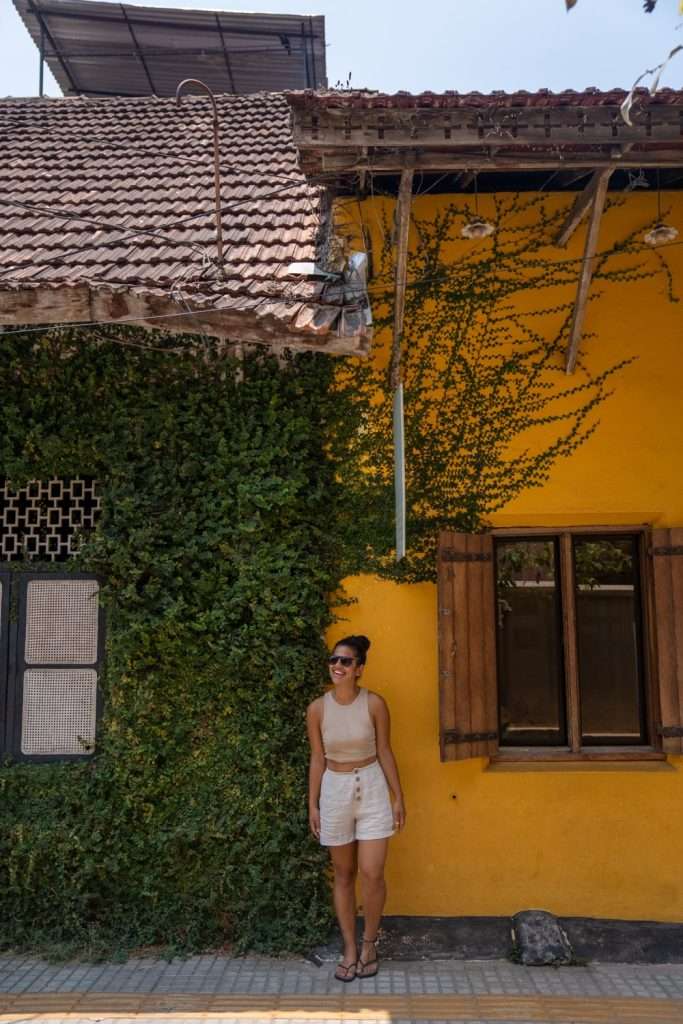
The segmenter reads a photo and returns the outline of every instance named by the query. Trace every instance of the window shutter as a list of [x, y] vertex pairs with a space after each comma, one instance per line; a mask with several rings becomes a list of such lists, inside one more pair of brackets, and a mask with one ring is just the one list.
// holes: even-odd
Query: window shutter
[[439, 667], [440, 675], [440, 752], [442, 762], [494, 754], [498, 746], [498, 719], [495, 644], [495, 598], [492, 536], [485, 534], [474, 535], [443, 531], [439, 535], [438, 572]]
[[91, 755], [94, 748], [98, 708], [98, 687], [102, 653], [102, 616], [99, 606], [99, 585], [96, 579], [73, 574], [66, 576], [46, 574], [22, 574], [19, 585], [19, 628], [14, 689], [14, 733], [12, 745], [15, 756], [21, 759], [78, 758]]
[[651, 551], [653, 567], [655, 619], [660, 708], [661, 717], [657, 727], [662, 739], [662, 749], [668, 753], [683, 753], [683, 527], [653, 530]]
[[10, 574], [6, 571], [0, 571], [0, 753], [4, 753], [7, 748], [7, 686], [9, 674], [8, 667], [9, 633], [10, 583]]

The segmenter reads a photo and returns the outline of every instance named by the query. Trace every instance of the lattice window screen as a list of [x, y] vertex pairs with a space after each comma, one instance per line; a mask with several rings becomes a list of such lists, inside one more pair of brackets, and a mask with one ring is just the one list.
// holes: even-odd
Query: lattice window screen
[[24, 672], [22, 715], [21, 750], [24, 755], [63, 755], [88, 753], [94, 744], [96, 728], [96, 705], [97, 672], [90, 669], [38, 669]]
[[27, 664], [93, 664], [97, 661], [98, 639], [98, 583], [94, 580], [46, 580], [31, 580], [27, 586], [26, 631], [24, 659]]
[[5, 481], [0, 479], [0, 561], [32, 560], [57, 562], [67, 560], [77, 548], [78, 532], [90, 530], [96, 526], [101, 510], [101, 502], [96, 481], [87, 478], [71, 479], [54, 478], [46, 481], [33, 481], [19, 490], [11, 490]]

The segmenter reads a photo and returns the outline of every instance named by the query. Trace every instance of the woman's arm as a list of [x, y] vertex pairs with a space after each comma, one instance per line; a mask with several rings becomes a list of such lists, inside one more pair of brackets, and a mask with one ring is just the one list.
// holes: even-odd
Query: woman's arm
[[388, 708], [383, 698], [377, 694], [369, 693], [369, 706], [375, 727], [377, 756], [393, 795], [393, 802], [394, 824], [399, 831], [404, 827], [406, 815], [402, 790], [397, 767], [390, 741], [390, 718]]
[[322, 741], [320, 719], [320, 699], [316, 699], [307, 708], [307, 729], [311, 752], [309, 768], [309, 825], [312, 833], [318, 840], [320, 837], [320, 822], [319, 799], [321, 782], [325, 767], [325, 759]]

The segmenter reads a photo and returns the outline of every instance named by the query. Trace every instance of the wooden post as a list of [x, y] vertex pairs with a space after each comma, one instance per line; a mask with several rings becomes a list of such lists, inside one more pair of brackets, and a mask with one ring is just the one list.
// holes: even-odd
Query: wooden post
[[396, 249], [394, 323], [393, 340], [391, 357], [390, 380], [392, 390], [396, 389], [400, 381], [400, 350], [402, 342], [408, 262], [408, 245], [413, 176], [413, 168], [405, 168], [401, 175], [396, 214]]
[[555, 241], [556, 246], [565, 246], [594, 201], [595, 197], [603, 179], [608, 181], [612, 170], [600, 170], [594, 172], [584, 189], [578, 194], [571, 210], [562, 228]]
[[571, 374], [575, 368], [582, 331], [588, 295], [593, 272], [593, 262], [597, 249], [600, 222], [605, 203], [609, 176], [608, 172], [601, 172], [601, 177], [597, 184], [586, 237], [583, 260], [577, 292], [566, 358], [566, 373]]

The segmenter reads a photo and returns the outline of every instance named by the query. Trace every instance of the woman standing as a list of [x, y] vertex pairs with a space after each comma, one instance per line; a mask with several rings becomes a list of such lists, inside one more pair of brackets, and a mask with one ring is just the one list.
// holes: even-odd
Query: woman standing
[[[382, 697], [360, 686], [370, 641], [363, 635], [346, 637], [337, 643], [329, 659], [329, 675], [334, 688], [310, 704], [307, 711], [307, 723], [311, 752], [309, 776], [309, 820], [311, 831], [323, 846], [329, 846], [334, 875], [334, 904], [344, 943], [343, 956], [335, 971], [335, 977], [343, 982], [374, 976], [378, 971], [377, 936], [386, 896], [384, 870], [389, 837], [405, 823], [404, 802], [396, 764], [390, 745], [390, 720], [387, 705]], [[360, 878], [365, 924], [360, 951], [356, 942], [355, 880], [358, 873]]]

